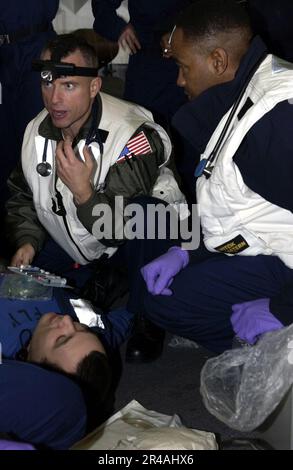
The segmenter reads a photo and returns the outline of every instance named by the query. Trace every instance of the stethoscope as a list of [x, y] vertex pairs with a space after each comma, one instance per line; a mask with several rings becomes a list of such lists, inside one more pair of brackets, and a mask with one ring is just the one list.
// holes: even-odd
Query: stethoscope
[[[102, 165], [102, 160], [104, 147], [97, 125], [98, 104], [95, 99], [93, 106], [92, 111], [92, 119], [91, 126], [88, 133], [85, 141], [85, 145], [88, 146], [95, 141], [99, 146], [100, 154], [101, 161], [99, 174], [98, 181], [100, 176]], [[45, 140], [42, 157], [42, 161], [36, 165], [36, 169], [37, 173], [42, 177], [46, 177], [52, 174], [52, 166], [47, 160], [47, 152], [49, 139], [47, 137]]]
[[48, 143], [49, 139], [47, 138], [46, 137], [45, 141], [42, 158], [42, 162], [38, 164], [37, 163], [36, 170], [38, 173], [39, 174], [44, 177], [49, 176], [52, 172], [52, 168], [51, 164], [47, 162], [47, 153]]
[[241, 90], [239, 95], [234, 103], [225, 123], [224, 127], [213, 149], [210, 154], [207, 158], [203, 158], [198, 164], [195, 170], [194, 175], [195, 177], [199, 177], [203, 175], [208, 179], [211, 175], [214, 168], [217, 157], [218, 157], [219, 151], [226, 136], [229, 129], [231, 123], [239, 107], [241, 101], [246, 90], [248, 85], [259, 66], [267, 55], [266, 51], [252, 69], [249, 74]]

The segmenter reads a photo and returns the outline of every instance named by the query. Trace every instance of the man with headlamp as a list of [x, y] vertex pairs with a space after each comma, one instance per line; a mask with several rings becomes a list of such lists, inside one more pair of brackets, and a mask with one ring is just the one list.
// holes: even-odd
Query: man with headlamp
[[[17, 248], [10, 264], [17, 266], [43, 261], [46, 254], [46, 269], [61, 273], [60, 266], [66, 258], [67, 262], [85, 265], [105, 254], [110, 257], [123, 240], [100, 240], [92, 232], [97, 217], [93, 216], [93, 209], [100, 204], [105, 204], [111, 209], [115, 222], [115, 196], [124, 196], [124, 204], [137, 195], [156, 195], [168, 202], [174, 202], [183, 198], [170, 170], [165, 167], [171, 152], [171, 143], [165, 131], [153, 121], [151, 113], [145, 109], [101, 93], [101, 78], [97, 75], [98, 64], [95, 52], [85, 41], [72, 35], [62, 35], [50, 42], [43, 52], [40, 60], [33, 65], [40, 71], [42, 91], [45, 108], [27, 127], [22, 148], [22, 175], [18, 169], [12, 174], [9, 183], [12, 195], [7, 205], [8, 211], [7, 223], [10, 242]], [[44, 250], [36, 257], [44, 245], [48, 233], [51, 237]]]

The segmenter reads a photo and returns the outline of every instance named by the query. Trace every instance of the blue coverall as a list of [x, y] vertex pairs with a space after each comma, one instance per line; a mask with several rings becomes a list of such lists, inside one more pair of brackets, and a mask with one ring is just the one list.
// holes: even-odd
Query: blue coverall
[[[0, 366], [0, 433], [9, 433], [14, 435], [22, 441], [55, 449], [67, 449], [84, 436], [87, 429], [87, 413], [82, 393], [79, 387], [66, 377], [33, 364], [16, 360], [15, 356], [20, 349], [27, 344], [41, 316], [45, 313], [52, 312], [69, 314], [77, 321], [73, 309], [67, 300], [69, 291], [61, 289], [55, 289], [53, 299], [45, 301], [0, 299], [0, 340], [3, 362]], [[109, 356], [116, 350], [129, 333], [132, 323], [132, 315], [122, 308], [101, 317], [105, 328], [94, 327]]]
[[[4, 204], [8, 195], [6, 180], [19, 159], [24, 130], [29, 121], [38, 114], [43, 107], [39, 81], [39, 74], [31, 70], [31, 61], [39, 57], [44, 46], [54, 34], [52, 23], [58, 9], [59, 0], [27, 0], [22, 2], [18, 0], [0, 1], [0, 45], [0, 67], [0, 78], [2, 94], [2, 102], [0, 106], [0, 121], [1, 143], [0, 159], [1, 165], [0, 188], [0, 222], [4, 214]], [[2, 35], [10, 35], [11, 43], [7, 44]]]
[[[192, 1], [190, 0], [159, 0], [152, 2], [145, 0], [129, 0], [128, 5], [130, 21], [136, 32], [141, 45], [141, 50], [134, 54], [130, 55], [126, 78], [124, 98], [144, 106], [153, 112], [155, 120], [166, 127], [175, 111], [186, 101], [183, 91], [175, 85], [178, 73], [177, 65], [170, 59], [163, 58], [160, 43], [161, 36], [172, 29], [175, 15]], [[92, 0], [92, 7], [95, 18], [94, 27], [95, 31], [110, 40], [117, 41], [127, 23], [117, 15], [115, 10], [120, 6], [123, 0]]]
[[[190, 253], [190, 263], [174, 279], [170, 287], [173, 291], [173, 296], [153, 295], [147, 293], [144, 281], [141, 275], [131, 275], [139, 272], [139, 268], [166, 252], [170, 246], [170, 240], [150, 240], [131, 240], [126, 247], [128, 251], [130, 277], [132, 284], [128, 307], [129, 311], [146, 315], [151, 321], [166, 330], [195, 341], [212, 351], [221, 352], [231, 347], [233, 335], [230, 319], [233, 304], [240, 303], [261, 298], [278, 296], [285, 286], [293, 283], [293, 270], [288, 267], [276, 256], [259, 255], [255, 256], [228, 256], [222, 253], [210, 252], [202, 245], [196, 250]], [[292, 155], [293, 150], [292, 131], [293, 107], [286, 99], [278, 104], [254, 125], [243, 139], [233, 158], [246, 185], [252, 190], [275, 205], [293, 212], [292, 185], [293, 164]], [[245, 55], [233, 80], [209, 89], [192, 101], [181, 107], [174, 116], [173, 123], [180, 134], [193, 148], [195, 157], [203, 152], [212, 134], [221, 118], [232, 105], [252, 67], [267, 50], [260, 37], [256, 37]]]
[[293, 31], [292, 27], [293, 19], [293, 4], [292, 0], [269, 0], [248, 0], [248, 6], [254, 30], [264, 39], [269, 48], [269, 51], [282, 58], [292, 62], [293, 60]]

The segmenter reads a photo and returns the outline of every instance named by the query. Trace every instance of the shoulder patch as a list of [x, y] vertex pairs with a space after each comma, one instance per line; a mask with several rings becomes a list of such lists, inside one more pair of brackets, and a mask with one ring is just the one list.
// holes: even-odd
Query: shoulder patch
[[135, 136], [129, 140], [119, 156], [117, 160], [118, 163], [122, 162], [126, 159], [145, 154], [152, 152], [152, 149], [150, 143], [145, 134], [142, 130]]

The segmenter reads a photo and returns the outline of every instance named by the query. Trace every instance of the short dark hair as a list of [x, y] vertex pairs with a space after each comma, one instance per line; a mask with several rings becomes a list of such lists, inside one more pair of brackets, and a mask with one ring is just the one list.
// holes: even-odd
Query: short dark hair
[[106, 355], [97, 351], [92, 351], [80, 361], [75, 374], [71, 374], [66, 372], [57, 365], [46, 360], [41, 363], [35, 363], [44, 368], [61, 374], [73, 381], [80, 387], [84, 398], [87, 410], [87, 432], [89, 432], [108, 418], [113, 410], [114, 400], [114, 389], [112, 381], [112, 372], [110, 363]]
[[76, 377], [76, 381], [82, 386], [92, 389], [96, 395], [97, 399], [103, 401], [107, 395], [111, 384], [112, 374], [109, 362], [107, 356], [103, 353], [96, 351], [92, 351], [80, 361], [77, 367], [76, 373], [73, 375]]
[[113, 410], [114, 402], [114, 392], [112, 380], [113, 376], [110, 363], [106, 355], [97, 351], [93, 351], [84, 358], [78, 363], [76, 374], [70, 377], [81, 387], [87, 409], [87, 429], [89, 433], [92, 430], [106, 419], [107, 419]]
[[43, 50], [42, 54], [46, 51], [51, 51], [51, 60], [57, 62], [61, 62], [63, 58], [65, 58], [72, 53], [78, 50], [80, 51], [88, 67], [98, 67], [98, 58], [95, 49], [83, 38], [78, 35], [71, 34], [66, 34], [58, 35], [47, 43]]
[[196, 40], [203, 40], [214, 36], [222, 32], [228, 32], [232, 30], [239, 29], [246, 30], [249, 35], [252, 35], [250, 20], [245, 8], [241, 4], [237, 4], [235, 0], [198, 0], [182, 11], [179, 15], [176, 22], [176, 26], [183, 30], [185, 37]]

